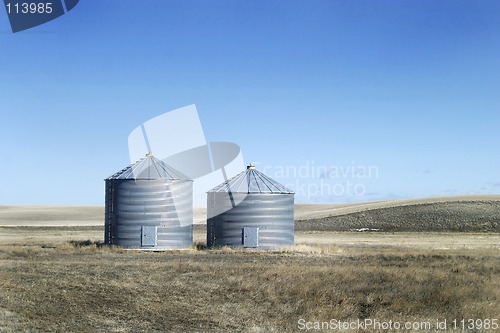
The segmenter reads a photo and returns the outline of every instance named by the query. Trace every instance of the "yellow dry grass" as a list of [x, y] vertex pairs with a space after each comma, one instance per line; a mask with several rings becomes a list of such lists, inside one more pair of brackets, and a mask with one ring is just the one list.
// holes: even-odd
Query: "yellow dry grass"
[[[128, 251], [118, 248], [103, 247], [99, 238], [85, 239], [86, 230], [81, 230], [78, 239], [68, 240], [64, 235], [45, 244], [47, 238], [37, 237], [28, 244], [11, 237], [9, 244], [0, 243], [0, 332], [9, 332], [289, 332], [298, 331], [298, 320], [327, 321], [334, 319], [345, 321], [370, 318], [382, 321], [428, 321], [476, 318], [481, 319], [500, 318], [500, 251], [493, 247], [442, 250], [410, 247], [325, 245], [300, 244], [271, 251], [259, 252], [232, 249], [206, 250], [201, 242], [186, 251], [152, 252]], [[4, 235], [16, 229], [3, 229]], [[51, 228], [39, 232], [55, 233]]]

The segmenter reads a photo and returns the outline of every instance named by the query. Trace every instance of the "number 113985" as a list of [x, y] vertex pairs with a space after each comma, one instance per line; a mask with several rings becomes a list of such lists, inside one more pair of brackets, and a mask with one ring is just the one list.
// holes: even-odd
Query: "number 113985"
[[51, 14], [53, 10], [51, 2], [33, 3], [22, 2], [24, 3], [7, 3], [5, 4], [8, 14]]
[[497, 319], [464, 319], [460, 320], [454, 319], [452, 321], [453, 329], [472, 330], [498, 330], [499, 326]]

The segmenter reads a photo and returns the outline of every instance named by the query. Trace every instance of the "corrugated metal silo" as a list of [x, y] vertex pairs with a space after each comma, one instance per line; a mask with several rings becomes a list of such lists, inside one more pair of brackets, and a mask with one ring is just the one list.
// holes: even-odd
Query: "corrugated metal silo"
[[228, 246], [233, 247], [264, 248], [272, 248], [294, 244], [294, 193], [279, 183], [256, 170], [254, 166], [250, 165], [247, 170], [241, 173], [207, 192], [207, 247], [214, 247]]
[[105, 243], [131, 248], [157, 250], [180, 249], [192, 247], [192, 230], [193, 212], [192, 208], [193, 186], [193, 181], [150, 154], [144, 158], [106, 179], [105, 237]]

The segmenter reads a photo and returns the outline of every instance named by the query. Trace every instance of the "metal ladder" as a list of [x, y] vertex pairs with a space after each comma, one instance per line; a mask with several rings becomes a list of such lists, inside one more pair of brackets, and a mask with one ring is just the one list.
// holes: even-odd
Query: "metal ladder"
[[114, 244], [113, 223], [113, 207], [114, 191], [113, 182], [110, 180], [106, 180], [106, 188], [108, 189], [105, 194], [105, 217], [104, 240], [104, 244]]

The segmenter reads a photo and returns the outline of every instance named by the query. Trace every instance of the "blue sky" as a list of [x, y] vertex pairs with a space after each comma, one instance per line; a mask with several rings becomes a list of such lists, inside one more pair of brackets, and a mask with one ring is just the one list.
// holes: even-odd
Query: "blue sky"
[[[253, 162], [273, 177], [297, 191], [296, 201], [330, 203], [473, 193], [500, 193], [500, 19], [500, 1], [400, 1], [270, 0], [179, 1], [81, 1], [73, 10], [58, 19], [26, 31], [12, 34], [5, 11], [0, 10], [0, 113], [2, 117], [0, 167], [1, 177], [0, 204], [103, 204], [104, 178], [129, 164], [127, 138], [130, 131], [147, 120], [175, 108], [196, 103], [207, 140], [239, 143], [246, 161]], [[351, 167], [358, 173], [339, 177], [333, 172]], [[371, 167], [377, 170], [364, 178], [358, 172]], [[296, 178], [292, 170], [309, 170]], [[329, 172], [314, 176], [313, 168]], [[347, 192], [357, 186], [357, 193]]]

